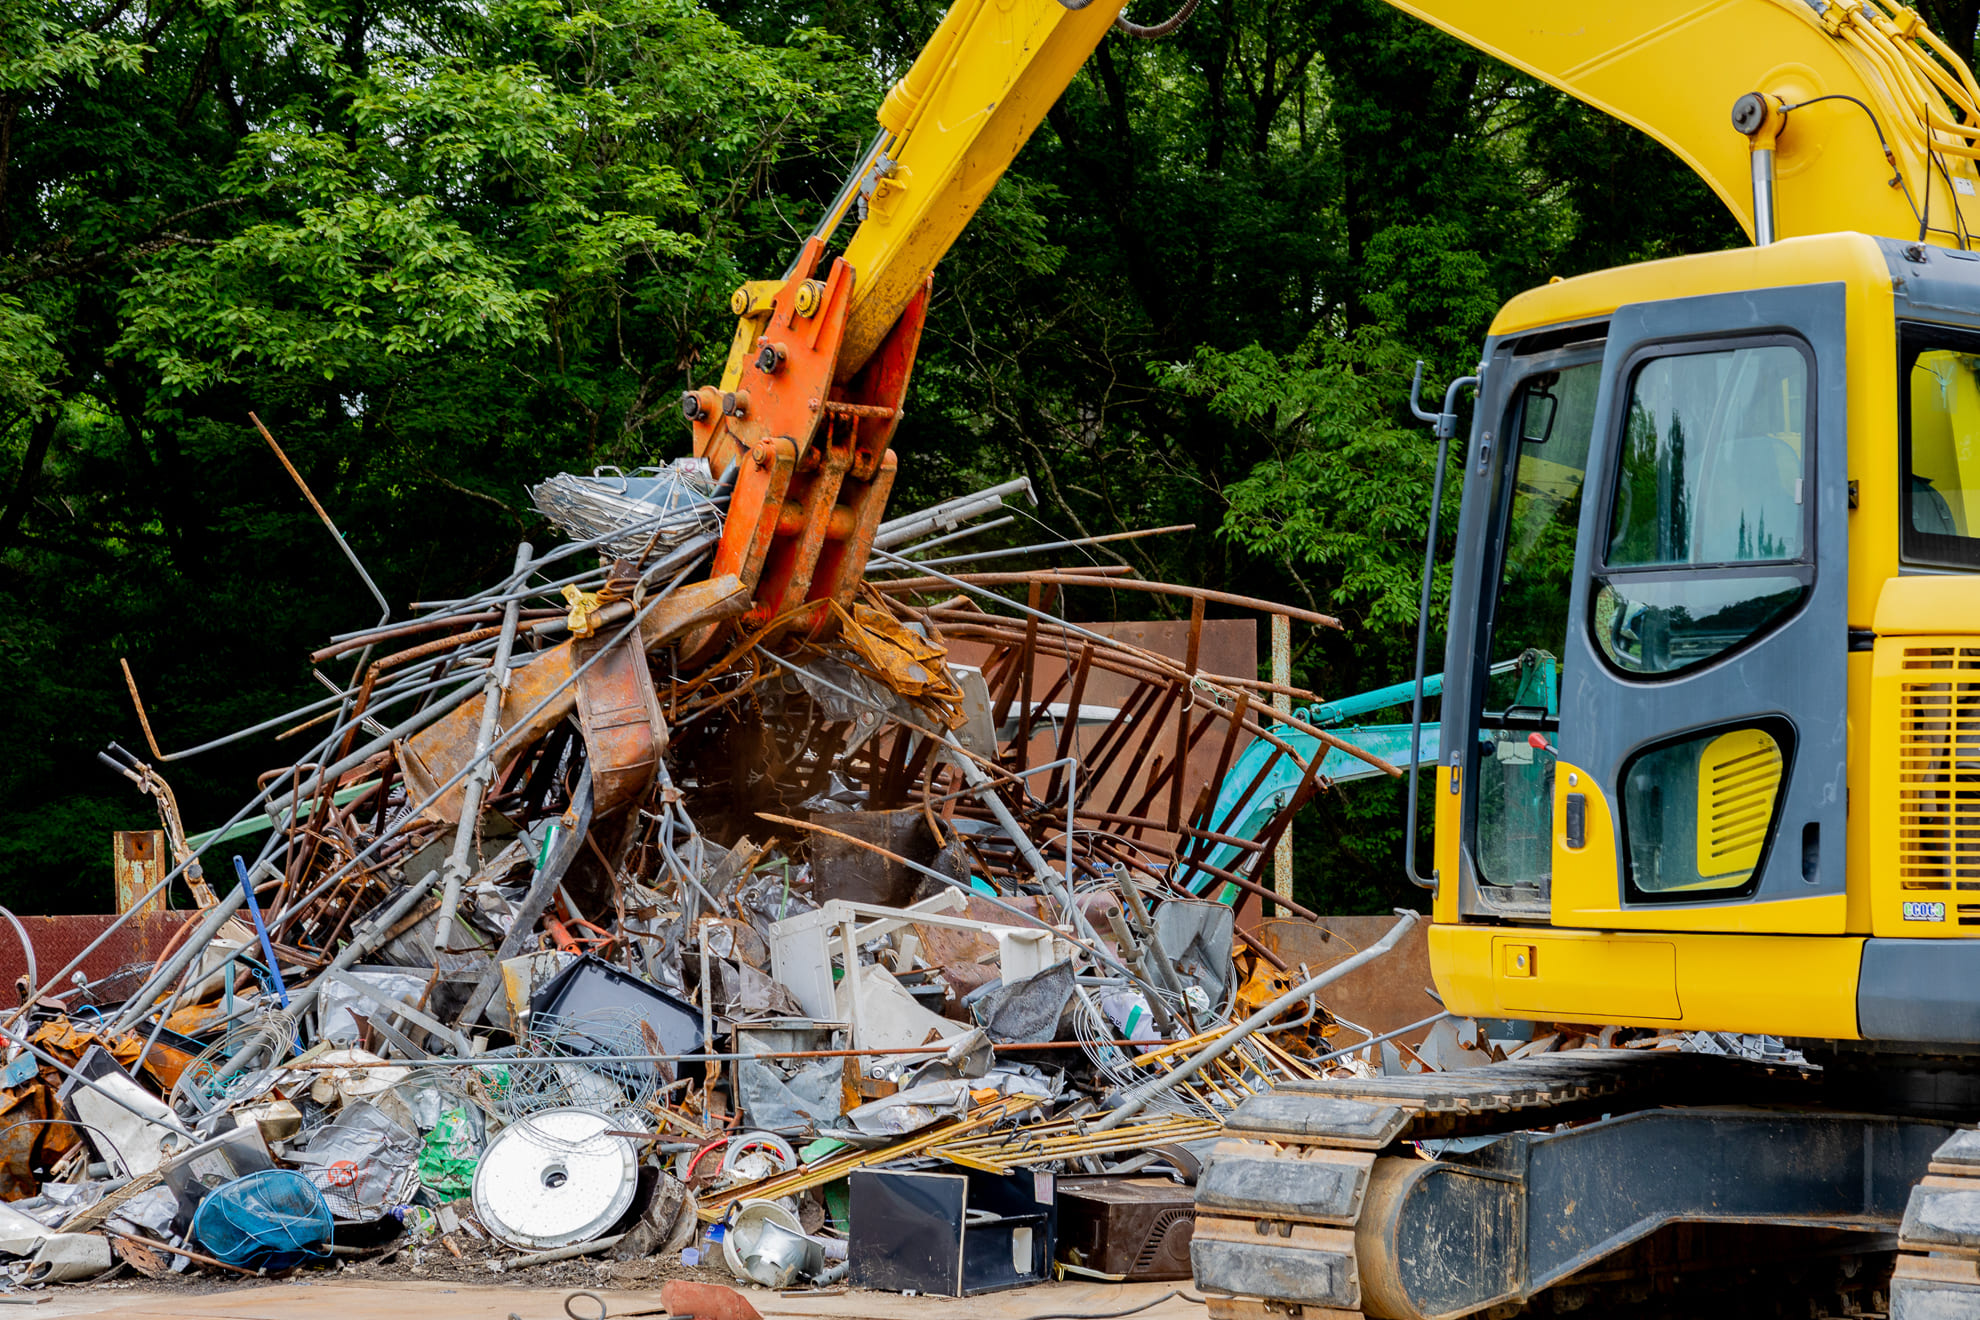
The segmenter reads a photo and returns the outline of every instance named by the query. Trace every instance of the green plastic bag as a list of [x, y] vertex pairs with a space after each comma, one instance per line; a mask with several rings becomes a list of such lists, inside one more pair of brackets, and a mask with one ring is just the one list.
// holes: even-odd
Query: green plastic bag
[[417, 1162], [417, 1173], [422, 1184], [436, 1193], [452, 1198], [468, 1194], [481, 1153], [479, 1141], [464, 1109], [457, 1107], [443, 1110], [436, 1125], [427, 1134]]

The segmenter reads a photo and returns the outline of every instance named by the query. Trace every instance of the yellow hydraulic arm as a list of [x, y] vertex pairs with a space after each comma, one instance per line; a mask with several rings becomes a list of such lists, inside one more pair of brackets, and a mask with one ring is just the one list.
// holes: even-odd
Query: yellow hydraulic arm
[[[697, 454], [736, 483], [713, 572], [737, 574], [757, 595], [746, 629], [800, 626], [817, 636], [831, 629], [858, 582], [895, 472], [890, 447], [927, 308], [930, 273], [1119, 14], [1124, 0], [956, 0], [929, 43], [880, 108], [881, 132], [782, 280], [745, 284], [731, 300], [740, 322], [721, 381], [683, 396]], [[1966, 247], [1980, 221], [1980, 90], [1967, 66], [1910, 11], [1883, 0], [1389, 0], [1392, 4], [1638, 128], [1670, 147], [1713, 188], [1756, 240], [1848, 230]], [[826, 268], [825, 247], [855, 210], [859, 216], [841, 256]]]
[[[1778, 200], [1775, 237], [1849, 230], [1918, 240], [1924, 215], [1928, 239], [1950, 245], [1980, 231], [1974, 160], [1980, 156], [1980, 89], [1966, 65], [1910, 10], [1866, 0], [1630, 0], [1388, 0], [1395, 6], [1645, 132], [1670, 148], [1707, 182], [1752, 235], [1751, 149], [1772, 147]], [[1102, 0], [1075, 12], [1051, 0], [1017, 0], [1006, 9], [985, 0], [958, 0], [908, 75], [892, 90], [880, 115], [894, 173], [875, 187], [873, 208], [845, 249], [859, 279], [843, 362], [858, 367], [1106, 31], [1119, 6]], [[1732, 122], [1735, 103], [1747, 93], [1760, 93], [1768, 111], [1751, 137]]]
[[[1967, 66], [1908, 9], [1860, 0], [1633, 0], [1622, 4], [1587, 0], [1389, 0], [1393, 5], [1655, 137], [1690, 165], [1756, 238], [1752, 151], [1771, 149], [1776, 199], [1774, 237], [1848, 230], [1966, 247], [1980, 227], [1974, 163], [1980, 149], [1980, 90]], [[1762, 98], [1735, 127], [1734, 105], [1749, 92]]]
[[[694, 451], [730, 482], [729, 508], [711, 572], [737, 575], [756, 595], [742, 627], [759, 635], [789, 627], [820, 636], [846, 617], [896, 470], [891, 445], [927, 308], [931, 272], [1117, 17], [1125, 0], [956, 0], [911, 69], [888, 94], [879, 112], [881, 132], [782, 280], [745, 284], [731, 300], [740, 321], [720, 383], [684, 395], [681, 406], [694, 431]], [[842, 256], [826, 267], [825, 246], [855, 208], [859, 217]], [[715, 633], [693, 641], [687, 662], [713, 658], [724, 639]]]
[[[881, 132], [814, 232], [827, 240], [855, 207], [861, 215], [843, 253], [856, 278], [837, 371], [841, 380], [864, 367], [886, 334], [1114, 22], [1125, 0], [1098, 0], [1072, 9], [1055, 0], [956, 0], [908, 72], [888, 93], [878, 113]], [[747, 285], [759, 321], [780, 281]], [[731, 375], [754, 346], [746, 323], [729, 360]]]

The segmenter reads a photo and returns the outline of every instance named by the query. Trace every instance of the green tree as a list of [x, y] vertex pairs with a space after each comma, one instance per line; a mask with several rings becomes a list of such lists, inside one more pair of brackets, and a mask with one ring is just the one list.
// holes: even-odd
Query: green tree
[[[320, 691], [300, 659], [327, 634], [370, 624], [377, 610], [245, 419], [264, 417], [394, 603], [453, 595], [506, 567], [516, 538], [546, 536], [521, 487], [559, 469], [651, 462], [685, 449], [672, 397], [718, 370], [735, 283], [779, 271], [871, 132], [871, 110], [940, 18], [938, 0], [833, 0], [803, 12], [750, 0], [92, 0], [65, 7], [0, 0], [0, 453], [0, 645], [13, 680], [0, 700], [0, 899], [67, 911], [105, 903], [104, 830], [145, 823], [148, 809], [90, 760], [106, 739], [138, 740], [114, 661], [128, 653], [168, 747], [201, 741]], [[1424, 356], [1438, 382], [1465, 370], [1499, 301], [1551, 274], [1739, 241], [1710, 195], [1663, 149], [1373, 0], [1215, 0], [1169, 40], [1103, 42], [943, 266], [906, 419], [897, 509], [1023, 472], [1033, 478], [1054, 533], [1193, 522], [1194, 533], [1098, 550], [1155, 576], [1281, 597], [1342, 615], [1347, 630], [1301, 635], [1297, 678], [1332, 696], [1405, 676], [1431, 444], [1402, 411], [1410, 361]], [[1301, 830], [1302, 894], [1314, 906], [1383, 906], [1400, 897], [1400, 798], [1378, 783], [1332, 797]], [[262, 741], [171, 768], [194, 824], [215, 820], [297, 745]], [[1075, 593], [1069, 614], [1103, 618], [1122, 606], [1106, 593]], [[973, 544], [1038, 540], [1029, 525]]]
[[[819, 150], [846, 137], [872, 97], [867, 74], [841, 45], [812, 32], [771, 47], [751, 43], [691, 0], [287, 0], [11, 5], [0, 88], [0, 447], [14, 471], [0, 519], [0, 641], [13, 680], [0, 700], [9, 754], [0, 761], [0, 849], [12, 903], [59, 912], [107, 905], [107, 829], [145, 823], [148, 808], [90, 758], [110, 738], [137, 740], [114, 660], [128, 653], [168, 746], [187, 746], [318, 693], [303, 659], [326, 633], [374, 622], [378, 612], [246, 419], [252, 409], [267, 421], [393, 601], [455, 594], [507, 562], [518, 536], [544, 534], [520, 487], [559, 469], [643, 462], [680, 449], [675, 391], [724, 344], [728, 290], [782, 251], [807, 195], [768, 196], [763, 172]], [[256, 742], [171, 769], [193, 826], [226, 814], [261, 769], [293, 757], [295, 745]]]

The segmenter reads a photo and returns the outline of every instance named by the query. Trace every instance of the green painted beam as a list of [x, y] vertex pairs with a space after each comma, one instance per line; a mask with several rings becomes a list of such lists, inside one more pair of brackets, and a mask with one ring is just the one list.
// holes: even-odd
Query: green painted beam
[[[264, 814], [247, 818], [224, 830], [215, 830], [193, 836], [187, 841], [195, 852], [215, 843], [221, 843], [256, 834], [272, 828], [276, 822], [269, 816]], [[333, 803], [338, 806], [346, 805], [380, 783], [379, 779], [372, 779], [337, 791], [333, 796]]]

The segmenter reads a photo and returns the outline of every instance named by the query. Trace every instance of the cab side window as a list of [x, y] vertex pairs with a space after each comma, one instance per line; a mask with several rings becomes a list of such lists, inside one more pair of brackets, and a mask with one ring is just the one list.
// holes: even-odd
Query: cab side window
[[1530, 741], [1536, 730], [1550, 739], [1559, 726], [1560, 657], [1565, 653], [1576, 541], [1601, 379], [1601, 363], [1598, 357], [1526, 375], [1515, 392], [1505, 432], [1519, 441], [1504, 513], [1505, 548], [1490, 637], [1492, 663], [1481, 715], [1476, 801], [1476, 859], [1481, 877], [1491, 884], [1532, 884], [1544, 890], [1551, 880], [1554, 760]]
[[1903, 342], [1906, 384], [1899, 544], [1904, 561], [1915, 564], [1964, 569], [1980, 568], [1980, 340], [1915, 329], [1906, 330]]

